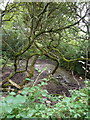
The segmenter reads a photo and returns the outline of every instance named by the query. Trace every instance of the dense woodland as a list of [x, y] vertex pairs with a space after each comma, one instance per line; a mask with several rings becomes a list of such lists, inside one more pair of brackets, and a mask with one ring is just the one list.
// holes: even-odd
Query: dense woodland
[[[51, 120], [53, 119], [58, 120], [62, 120], [66, 118], [70, 118], [70, 119], [74, 118], [82, 120], [89, 119], [90, 99], [89, 94], [90, 96], [90, 2], [57, 2], [15, 2], [11, 3], [7, 2], [4, 10], [0, 9], [1, 15], [1, 22], [0, 20], [2, 43], [2, 58], [0, 61], [0, 66], [2, 74], [0, 75], [2, 80], [0, 82], [1, 87], [0, 90], [1, 95], [0, 106], [0, 112], [1, 118], [36, 118], [36, 119], [43, 118], [47, 118]], [[66, 76], [69, 74], [69, 78], [71, 81], [66, 82], [64, 74], [62, 76], [62, 70]], [[40, 66], [39, 68], [36, 66]]]

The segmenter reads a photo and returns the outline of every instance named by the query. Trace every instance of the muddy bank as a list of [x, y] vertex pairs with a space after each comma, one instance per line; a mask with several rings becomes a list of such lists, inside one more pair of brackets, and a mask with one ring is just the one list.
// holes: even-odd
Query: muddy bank
[[[52, 81], [54, 80], [51, 80], [49, 81], [47, 86], [44, 87], [44, 89], [47, 89], [50, 94], [67, 94], [65, 95], [70, 96], [69, 91], [69, 90], [82, 88], [84, 85], [84, 79], [80, 79], [79, 77], [74, 76], [71, 72], [64, 69], [60, 67], [59, 67], [56, 72], [52, 77], [55, 78], [58, 82], [58, 84], [56, 84]], [[46, 70], [39, 76], [39, 80], [41, 80], [43, 78], [47, 78], [48, 74], [52, 72], [51, 71], [54, 69], [55, 65], [55, 62], [48, 60], [37, 60], [36, 65], [35, 63], [35, 68], [39, 70], [43, 70], [41, 69], [46, 68]], [[12, 80], [17, 83], [17, 84], [22, 82], [22, 80], [24, 80], [26, 76], [26, 73], [18, 73], [12, 77]], [[4, 79], [8, 76], [9, 76], [10, 73], [14, 71], [13, 70], [12, 67], [6, 67], [8, 68], [4, 68], [4, 70], [2, 74], [2, 79]], [[19, 68], [24, 69], [25, 65], [25, 61], [19, 61], [21, 62], [19, 66]], [[34, 80], [36, 80], [38, 75], [39, 75], [39, 73], [36, 69], [34, 75], [32, 78]], [[31, 62], [29, 60], [29, 66]], [[28, 68], [29, 70], [29, 67]]]

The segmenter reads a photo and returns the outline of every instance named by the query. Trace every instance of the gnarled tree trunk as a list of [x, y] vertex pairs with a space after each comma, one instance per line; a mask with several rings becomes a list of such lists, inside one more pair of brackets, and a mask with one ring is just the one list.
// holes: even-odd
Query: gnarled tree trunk
[[[29, 68], [31, 69], [27, 70], [26, 77], [31, 79], [33, 77], [35, 69], [35, 64], [39, 56], [40, 55], [37, 55], [33, 56], [31, 64]], [[21, 85], [21, 86], [24, 85], [30, 81], [25, 80], [24, 79]]]

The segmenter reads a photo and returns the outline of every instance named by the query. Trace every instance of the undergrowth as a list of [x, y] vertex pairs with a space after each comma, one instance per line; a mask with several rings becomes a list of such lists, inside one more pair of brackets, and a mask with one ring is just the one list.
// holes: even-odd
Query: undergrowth
[[42, 82], [39, 84], [31, 87], [24, 88], [20, 94], [16, 94], [15, 92], [11, 92], [7, 97], [0, 101], [0, 113], [1, 119], [4, 118], [74, 118], [87, 119], [89, 116], [89, 108], [90, 110], [89, 104], [90, 104], [88, 100], [89, 100], [89, 98], [88, 94], [90, 94], [90, 83], [89, 81], [85, 81], [85, 87], [79, 90], [74, 90], [70, 91], [72, 96], [71, 97], [67, 97], [60, 95], [53, 95], [49, 94], [47, 90], [43, 90], [42, 87], [47, 84], [47, 80], [45, 78], [43, 82], [43, 79]]

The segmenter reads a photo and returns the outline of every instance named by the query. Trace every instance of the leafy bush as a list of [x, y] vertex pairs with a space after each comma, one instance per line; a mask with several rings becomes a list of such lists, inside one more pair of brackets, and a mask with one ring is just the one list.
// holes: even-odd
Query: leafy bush
[[7, 56], [8, 58], [13, 59], [14, 55], [14, 53], [16, 53], [21, 50], [26, 43], [26, 41], [25, 43], [26, 39], [20, 32], [20, 30], [16, 30], [12, 29], [8, 30], [10, 29], [7, 29], [7, 33], [6, 34], [3, 30], [2, 33], [2, 54], [3, 56]]
[[0, 114], [1, 118], [35, 118], [50, 118], [48, 117], [55, 118], [82, 118], [80, 119], [88, 118], [88, 90], [90, 90], [90, 86], [88, 86], [90, 83], [90, 82], [87, 81], [86, 84], [89, 84], [84, 88], [79, 90], [75, 90], [71, 91], [72, 97], [65, 97], [60, 95], [56, 96], [54, 95], [50, 95], [47, 91], [42, 89], [42, 86], [46, 85], [47, 83], [43, 81], [39, 84], [30, 88], [31, 87], [24, 88], [21, 94], [16, 95], [16, 93], [15, 92], [11, 92], [9, 96], [8, 96], [0, 102]]

